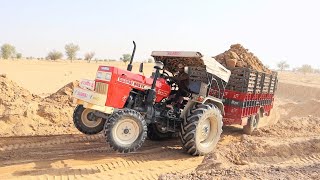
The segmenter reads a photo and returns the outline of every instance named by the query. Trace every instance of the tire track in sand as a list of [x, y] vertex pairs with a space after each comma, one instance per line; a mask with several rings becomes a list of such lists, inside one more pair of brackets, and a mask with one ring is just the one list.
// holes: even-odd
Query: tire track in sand
[[[7, 145], [2, 147], [4, 153], [12, 153], [18, 155], [11, 161], [7, 161], [5, 165], [0, 163], [0, 179], [15, 179], [19, 178], [28, 179], [157, 179], [160, 174], [172, 172], [189, 172], [195, 169], [202, 161], [203, 157], [194, 157], [185, 153], [180, 146], [180, 142], [175, 140], [155, 142], [147, 141], [141, 150], [135, 153], [121, 154], [113, 152], [106, 148], [106, 142], [102, 141], [101, 136], [78, 137], [69, 139], [69, 140], [62, 136], [59, 140], [46, 139], [46, 143], [36, 140], [21, 144], [17, 143], [17, 146]], [[27, 161], [25, 156], [28, 156], [29, 160]]]

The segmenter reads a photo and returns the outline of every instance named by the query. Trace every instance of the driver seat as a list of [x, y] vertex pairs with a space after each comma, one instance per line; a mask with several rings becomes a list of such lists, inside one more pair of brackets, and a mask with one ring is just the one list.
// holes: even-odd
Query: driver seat
[[189, 82], [188, 89], [190, 93], [195, 94], [200, 94], [205, 95], [206, 93], [207, 88], [206, 87], [208, 86], [207, 81], [207, 75], [206, 70], [205, 68], [195, 67], [190, 67], [186, 66], [183, 71], [189, 75]]

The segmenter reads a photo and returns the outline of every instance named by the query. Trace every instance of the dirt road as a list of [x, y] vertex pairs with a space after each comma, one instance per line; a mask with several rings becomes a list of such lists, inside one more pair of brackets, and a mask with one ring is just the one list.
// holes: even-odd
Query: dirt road
[[202, 161], [203, 157], [192, 157], [183, 152], [177, 139], [173, 140], [157, 142], [147, 141], [143, 147], [139, 152], [128, 154], [119, 154], [112, 151], [106, 144], [102, 135], [87, 136], [81, 135], [62, 135], [60, 136], [29, 137], [1, 138], [0, 142], [1, 146], [0, 151], [0, 179], [76, 179], [80, 178], [91, 179], [157, 179], [159, 175], [164, 173], [185, 172], [189, 172], [195, 169]]

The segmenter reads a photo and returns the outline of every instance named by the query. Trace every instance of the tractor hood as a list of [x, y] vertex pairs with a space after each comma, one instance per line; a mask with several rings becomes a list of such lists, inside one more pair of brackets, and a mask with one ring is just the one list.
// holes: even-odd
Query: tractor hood
[[223, 66], [212, 57], [203, 56], [200, 52], [192, 51], [153, 51], [151, 55], [152, 56], [154, 57], [155, 61], [160, 61], [164, 63], [164, 68], [172, 73], [176, 72], [177, 70], [177, 65], [180, 63], [184, 65], [184, 66], [201, 67], [205, 67], [208, 73], [213, 74], [222, 79], [223, 81], [228, 82], [231, 74], [231, 72]]

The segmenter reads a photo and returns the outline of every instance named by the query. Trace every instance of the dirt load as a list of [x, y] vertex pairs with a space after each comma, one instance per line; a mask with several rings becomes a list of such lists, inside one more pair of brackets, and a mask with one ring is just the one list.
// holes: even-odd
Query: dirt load
[[240, 44], [234, 44], [232, 45], [231, 45], [229, 50], [225, 51], [225, 52], [215, 56], [214, 58], [222, 65], [230, 70], [232, 70], [237, 67], [245, 67], [261, 72], [271, 73], [271, 71], [266, 67], [263, 64], [259, 59], [259, 58], [249, 51], [249, 50], [245, 48]]
[[0, 79], [0, 137], [15, 136], [44, 135], [55, 134], [63, 134], [73, 132], [78, 132], [73, 127], [71, 119], [73, 108], [71, 102], [71, 97], [72, 89], [77, 82], [70, 83], [55, 93], [46, 98], [42, 98], [36, 95], [32, 94], [27, 90], [19, 86], [14, 82], [10, 80], [5, 76], [1, 76]]

